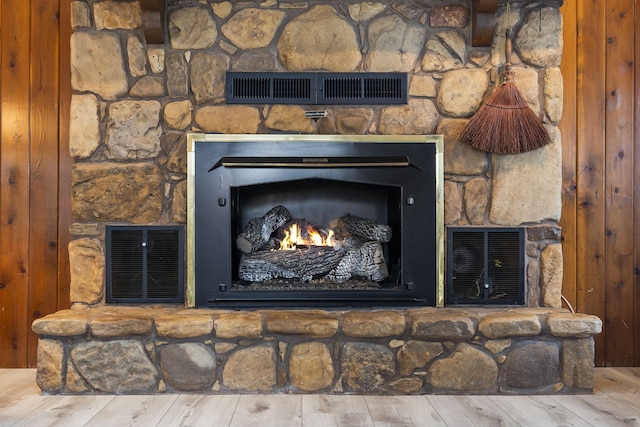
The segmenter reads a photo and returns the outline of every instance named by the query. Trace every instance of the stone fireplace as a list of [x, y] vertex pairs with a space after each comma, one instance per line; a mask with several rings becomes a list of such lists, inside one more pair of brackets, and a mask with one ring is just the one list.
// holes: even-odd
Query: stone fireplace
[[[471, 0], [373, 2], [346, 1], [166, 1], [166, 44], [153, 44], [144, 38], [142, 4], [136, 1], [72, 1], [74, 33], [71, 39], [72, 84], [70, 149], [75, 162], [72, 173], [73, 238], [70, 247], [72, 308], [35, 320], [33, 330], [39, 334], [37, 384], [47, 393], [153, 393], [191, 391], [214, 393], [262, 392], [325, 393], [588, 393], [593, 387], [593, 335], [600, 333], [600, 319], [563, 310], [561, 297], [562, 267], [561, 231], [558, 225], [561, 208], [561, 137], [557, 125], [562, 113], [562, 19], [558, 0], [513, 2], [509, 14], [500, 2], [493, 44], [489, 47], [471, 46]], [[523, 227], [525, 231], [525, 305], [497, 307], [384, 307], [278, 309], [262, 306], [241, 309], [197, 308], [188, 299], [184, 305], [118, 305], [105, 303], [105, 227], [123, 225], [186, 225], [188, 216], [187, 143], [189, 132], [212, 134], [423, 135], [444, 135], [443, 187], [444, 221], [446, 226]], [[401, 105], [234, 105], [225, 103], [225, 73], [229, 71], [400, 72], [409, 75], [408, 103]], [[477, 151], [457, 141], [462, 128], [495, 86], [503, 61], [504, 34], [508, 26], [514, 27], [514, 68], [518, 87], [551, 134], [551, 145], [520, 155], [495, 155]], [[321, 108], [328, 113], [315, 121], [304, 112]]]

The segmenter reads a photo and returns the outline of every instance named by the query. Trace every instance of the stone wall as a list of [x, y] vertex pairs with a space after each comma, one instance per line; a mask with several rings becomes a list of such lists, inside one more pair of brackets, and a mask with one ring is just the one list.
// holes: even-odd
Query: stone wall
[[[181, 224], [186, 222], [185, 132], [264, 133], [276, 131], [337, 134], [423, 134], [440, 133], [445, 135], [445, 213], [446, 225], [529, 226], [527, 246], [527, 306], [560, 306], [562, 257], [558, 222], [561, 210], [561, 140], [557, 125], [562, 109], [562, 78], [559, 68], [562, 50], [562, 21], [558, 7], [530, 1], [514, 3], [509, 14], [500, 6], [495, 38], [492, 48], [471, 47], [470, 0], [423, 2], [400, 0], [394, 2], [249, 0], [244, 2], [168, 0], [167, 45], [146, 45], [143, 33], [141, 7], [137, 1], [72, 1], [74, 32], [71, 39], [72, 85], [70, 149], [75, 162], [72, 175], [73, 241], [70, 246], [73, 303], [96, 305], [104, 301], [104, 224]], [[319, 106], [328, 110], [329, 116], [315, 122], [304, 117], [305, 106], [277, 105], [226, 105], [224, 95], [225, 71], [397, 71], [410, 74], [409, 104], [396, 106]], [[518, 87], [530, 105], [547, 126], [554, 143], [536, 151], [518, 155], [488, 155], [457, 141], [461, 129], [496, 85], [504, 60], [504, 36], [507, 25], [513, 26], [515, 54], [512, 59]]]

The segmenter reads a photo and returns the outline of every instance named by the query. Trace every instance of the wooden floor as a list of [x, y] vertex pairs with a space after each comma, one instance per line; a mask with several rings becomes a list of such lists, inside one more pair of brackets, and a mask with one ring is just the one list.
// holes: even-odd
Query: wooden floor
[[254, 426], [258, 427], [319, 426], [545, 426], [640, 426], [640, 368], [596, 368], [596, 386], [593, 395], [563, 396], [339, 396], [317, 395], [199, 395], [193, 394], [116, 396], [110, 395], [88, 396], [43, 396], [35, 383], [35, 369], [0, 369], [0, 426], [100, 426]]

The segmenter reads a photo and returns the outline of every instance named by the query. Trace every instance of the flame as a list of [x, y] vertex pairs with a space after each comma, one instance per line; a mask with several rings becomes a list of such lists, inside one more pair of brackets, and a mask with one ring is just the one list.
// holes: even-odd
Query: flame
[[298, 245], [311, 246], [334, 246], [334, 238], [333, 240], [334, 233], [332, 229], [328, 231], [327, 235], [325, 235], [312, 226], [307, 224], [306, 230], [306, 234], [304, 237], [297, 223], [293, 223], [288, 230], [284, 230], [285, 237], [281, 240], [279, 250], [291, 250], [296, 249]]

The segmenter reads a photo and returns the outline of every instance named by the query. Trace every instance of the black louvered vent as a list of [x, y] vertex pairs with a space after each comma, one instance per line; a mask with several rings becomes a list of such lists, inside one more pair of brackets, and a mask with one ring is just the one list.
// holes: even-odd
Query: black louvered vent
[[503, 304], [524, 305], [524, 233], [522, 228], [486, 228], [452, 227], [448, 229], [447, 250], [447, 275], [446, 296], [447, 304]]
[[184, 299], [184, 249], [183, 226], [108, 226], [106, 230], [107, 302], [111, 303], [124, 302], [148, 303], [167, 302], [183, 303]]
[[262, 73], [252, 72], [227, 72], [227, 104], [305, 104], [309, 105], [324, 104], [407, 104], [408, 94], [407, 73], [290, 73], [266, 72]]

